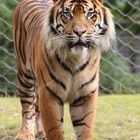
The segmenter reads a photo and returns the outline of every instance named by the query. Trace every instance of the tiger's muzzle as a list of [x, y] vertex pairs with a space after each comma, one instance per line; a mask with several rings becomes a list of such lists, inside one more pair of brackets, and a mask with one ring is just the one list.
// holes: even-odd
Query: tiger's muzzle
[[90, 45], [90, 43], [89, 42], [85, 42], [79, 41], [75, 43], [71, 42], [68, 42], [68, 46], [71, 51], [80, 52], [78, 51], [88, 50]]

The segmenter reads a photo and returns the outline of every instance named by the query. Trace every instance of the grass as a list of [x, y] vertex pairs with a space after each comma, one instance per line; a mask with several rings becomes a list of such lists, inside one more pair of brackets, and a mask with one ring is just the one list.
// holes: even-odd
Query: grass
[[[99, 99], [98, 106], [96, 123], [95, 132], [95, 140], [140, 140], [140, 96], [138, 95], [127, 95], [123, 96], [119, 95], [115, 95], [117, 96], [100, 96]], [[20, 115], [21, 109], [19, 101], [17, 98], [0, 98], [0, 139], [1, 139], [6, 136], [10, 136], [14, 137], [20, 126], [19, 127], [21, 117]], [[75, 140], [75, 135], [70, 121], [70, 117], [68, 111], [68, 106], [66, 106], [65, 109], [65, 120], [64, 124], [65, 134], [66, 140]]]

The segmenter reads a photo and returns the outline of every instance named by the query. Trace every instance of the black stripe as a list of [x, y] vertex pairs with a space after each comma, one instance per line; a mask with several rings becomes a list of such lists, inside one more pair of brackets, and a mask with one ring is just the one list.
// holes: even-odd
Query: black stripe
[[82, 96], [80, 97], [74, 101], [71, 105], [73, 107], [75, 107], [83, 105], [85, 102], [79, 103], [82, 101], [88, 97], [89, 96]]
[[86, 124], [88, 123], [78, 123], [73, 126], [76, 127], [84, 125], [88, 127], [88, 128], [90, 127]]
[[25, 94], [23, 95], [20, 94], [20, 96], [19, 94], [20, 98], [34, 98], [34, 95], [30, 96], [28, 95], [27, 97]]
[[21, 89], [18, 89], [19, 93], [19, 96], [22, 97], [30, 98], [34, 98], [35, 97], [34, 93], [33, 95], [29, 95], [32, 93], [26, 93], [25, 91], [21, 91]]
[[63, 82], [60, 81], [50, 70], [43, 56], [43, 60], [48, 70], [50, 77], [58, 84], [65, 90], [66, 90], [66, 87]]
[[61, 24], [59, 24], [56, 26], [56, 30], [58, 30], [61, 26], [63, 28], [65, 27]]
[[24, 111], [23, 114], [31, 113], [33, 111], [29, 110], [31, 111]]
[[83, 125], [87, 125], [85, 126], [90, 127], [85, 123], [87, 122], [82, 122], [86, 117], [92, 113], [94, 112], [91, 112], [85, 115], [85, 116], [80, 119], [74, 120], [72, 122], [74, 127], [77, 127]]
[[60, 100], [60, 96], [59, 98], [54, 91], [50, 88], [47, 86], [46, 85], [47, 90], [55, 97], [60, 101], [60, 105], [63, 105], [63, 103], [61, 99]]
[[101, 8], [103, 9], [104, 19], [104, 24], [107, 25], [108, 25], [107, 21], [107, 17], [105, 8]]
[[79, 98], [74, 101], [71, 105], [71, 107], [75, 107], [82, 106], [84, 103], [85, 105], [85, 100], [89, 98], [91, 95], [92, 93], [93, 95], [96, 91], [96, 89], [92, 91], [88, 94], [89, 95], [79, 97]]
[[61, 60], [57, 54], [56, 57], [56, 58], [58, 62], [63, 68], [65, 70], [72, 74], [73, 74], [70, 68], [63, 62]]
[[24, 118], [30, 120], [31, 120], [33, 116], [34, 118], [35, 114], [35, 113], [33, 114], [29, 117]]
[[20, 77], [20, 75], [18, 75], [18, 80], [21, 85], [26, 88], [30, 88], [29, 89], [35, 86], [33, 85], [35, 84], [30, 83], [26, 80]]
[[83, 2], [84, 4], [89, 3], [85, 0], [82, 0], [82, 4]]
[[66, 90], [66, 86], [59, 80], [57, 78], [50, 70], [48, 67], [49, 74], [53, 80], [57, 83], [65, 90]]
[[49, 20], [49, 24], [51, 25], [54, 21], [54, 16], [53, 18], [54, 14], [54, 9], [52, 9], [50, 13], [51, 13]]
[[18, 20], [19, 24], [18, 22], [19, 28], [18, 26], [19, 32], [18, 30], [19, 34], [19, 38], [18, 39], [16, 38], [18, 41], [17, 40], [18, 44], [18, 49], [19, 47], [18, 51], [19, 49], [19, 55], [20, 55], [22, 60], [25, 65], [26, 63], [26, 56], [24, 48], [25, 48], [25, 44], [24, 37], [25, 35], [24, 32], [25, 34], [24, 30], [25, 28], [23, 26], [22, 15], [21, 17], [22, 13], [20, 12], [20, 8], [19, 11], [19, 13], [18, 13], [20, 17], [19, 18], [19, 22]]
[[[20, 52], [19, 56], [20, 55], [22, 60], [24, 64], [26, 63], [26, 59], [24, 51], [24, 43], [22, 35], [22, 22], [20, 18], [19, 21], [19, 31], [20, 29], [19, 34], [18, 44], [17, 45], [19, 49], [19, 54]], [[16, 32], [16, 34], [17, 34], [17, 33]]]
[[58, 129], [61, 125], [54, 127], [48, 130], [47, 139], [49, 137], [50, 133], [56, 129]]
[[59, 98], [53, 90], [46, 85], [46, 82], [43, 76], [42, 71], [40, 71], [41, 73], [42, 79], [47, 90], [55, 97], [59, 100], [61, 106], [62, 104], [63, 106], [63, 101]]
[[[106, 12], [104, 8], [103, 9], [104, 18], [103, 16], [104, 20], [103, 18], [104, 22], [104, 26], [103, 24], [104, 27], [102, 27], [99, 23], [98, 26], [100, 30], [101, 28], [101, 33], [100, 31], [99, 35], [104, 35], [106, 33], [108, 24], [107, 21], [105, 12]], [[99, 17], [101, 18], [103, 17]], [[103, 19], [101, 19], [101, 20], [102, 20]]]
[[62, 124], [64, 121], [64, 119], [62, 117], [60, 121]]
[[28, 104], [33, 105], [33, 103], [28, 101], [23, 100], [25, 101], [21, 100], [20, 100], [21, 104]]
[[96, 76], [97, 73], [95, 73], [93, 77], [88, 81], [82, 84], [79, 88], [79, 90], [83, 88], [87, 85], [91, 83], [95, 80]]
[[107, 30], [107, 28], [102, 28], [101, 33], [100, 31], [99, 35], [105, 35], [105, 34]]
[[76, 73], [77, 73], [84, 70], [89, 63], [89, 61], [86, 61], [85, 63], [78, 68], [75, 72]]
[[51, 31], [52, 32], [57, 35], [58, 35], [58, 33], [54, 27], [52, 25], [54, 22], [54, 9], [51, 10], [50, 20], [49, 18], [49, 22], [51, 29], [50, 27]]
[[81, 133], [78, 137], [79, 139], [81, 137]]
[[59, 34], [57, 32], [51, 24], [51, 32], [55, 33], [53, 34]]
[[30, 80], [34, 80], [34, 77], [30, 75], [29, 75], [25, 72], [23, 70], [20, 66], [18, 69], [19, 74]]
[[36, 113], [40, 113], [40, 111], [38, 105], [35, 104], [35, 109]]

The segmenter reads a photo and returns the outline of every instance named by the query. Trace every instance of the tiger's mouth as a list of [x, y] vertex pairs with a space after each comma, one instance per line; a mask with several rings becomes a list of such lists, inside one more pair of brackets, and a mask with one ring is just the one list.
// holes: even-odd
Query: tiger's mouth
[[89, 42], [85, 42], [79, 41], [75, 43], [71, 42], [70, 43], [69, 41], [68, 46], [71, 51], [79, 52], [78, 51], [88, 50], [89, 48]]

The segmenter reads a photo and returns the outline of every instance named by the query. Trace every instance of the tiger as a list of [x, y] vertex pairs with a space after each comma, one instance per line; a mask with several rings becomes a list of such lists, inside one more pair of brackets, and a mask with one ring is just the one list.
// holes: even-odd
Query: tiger
[[[42, 138], [47, 138], [47, 140], [65, 140], [63, 127], [64, 105], [66, 102], [69, 106], [69, 110], [76, 137], [77, 140], [93, 140], [94, 136], [94, 130], [96, 117], [99, 87], [99, 81], [100, 61], [102, 52], [110, 49], [115, 39], [115, 28], [112, 14], [108, 8], [103, 4], [103, 0], [22, 0], [15, 9], [13, 21], [13, 37], [16, 55], [18, 75], [17, 76], [18, 91], [22, 108], [22, 118], [21, 127], [16, 136], [16, 140], [35, 140], [36, 135]], [[37, 122], [37, 131], [35, 135], [35, 126]], [[34, 93], [37, 85], [38, 94]]]

